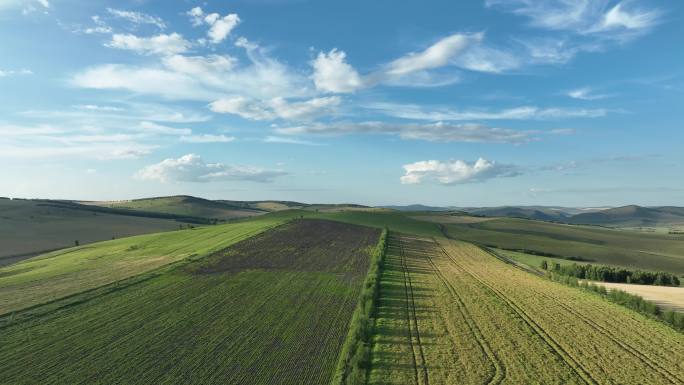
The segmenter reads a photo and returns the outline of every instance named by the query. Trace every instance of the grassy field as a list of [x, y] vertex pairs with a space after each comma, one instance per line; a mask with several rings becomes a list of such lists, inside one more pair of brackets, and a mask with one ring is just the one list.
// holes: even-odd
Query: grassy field
[[384, 211], [370, 210], [357, 211], [317, 212], [303, 211], [301, 214], [307, 217], [327, 219], [368, 226], [379, 228], [389, 227], [394, 231], [429, 236], [441, 236], [438, 224], [422, 221], [412, 218], [410, 214], [394, 211]]
[[142, 234], [173, 230], [178, 229], [180, 223], [170, 219], [136, 217], [90, 212], [66, 208], [43, 206], [40, 201], [0, 199], [0, 266], [15, 262], [26, 257], [38, 253], [73, 246], [76, 240], [83, 244]]
[[512, 218], [500, 218], [473, 223], [443, 223], [449, 236], [456, 239], [503, 248], [533, 250], [562, 256], [579, 257], [594, 263], [658, 271], [666, 271], [678, 274], [684, 274], [684, 235], [653, 234], [609, 229], [593, 226], [568, 225]]
[[199, 257], [228, 246], [281, 223], [288, 218], [284, 216], [270, 216], [237, 223], [151, 234], [113, 240], [91, 245], [70, 248], [38, 256], [0, 269], [0, 314], [3, 314], [91, 289], [139, 274], [190, 257]]
[[597, 282], [591, 282], [592, 284], [604, 286], [608, 289], [616, 289], [637, 295], [647, 300], [655, 303], [664, 309], [672, 309], [680, 312], [684, 312], [684, 287], [671, 287], [647, 285], [641, 285], [621, 283]]
[[473, 245], [449, 240], [396, 236], [391, 238], [381, 285], [376, 333], [371, 357], [370, 384], [675, 384], [684, 382], [684, 337], [665, 325], [603, 300], [595, 295], [555, 283], [522, 271], [502, 262]]
[[85, 203], [114, 208], [120, 208], [145, 211], [148, 212], [156, 212], [193, 217], [212, 218], [223, 220], [248, 217], [262, 214], [266, 211], [254, 208], [244, 207], [219, 201], [215, 201], [189, 196], [171, 196], [165, 197], [106, 202], [82, 202]]
[[332, 377], [338, 355], [368, 267], [368, 254], [378, 240], [379, 230], [327, 221], [304, 220], [292, 222], [224, 249], [206, 258], [188, 263], [132, 286], [94, 296], [35, 318], [20, 318], [0, 332], [0, 384], [176, 384], [180, 383], [225, 384], [327, 384]]

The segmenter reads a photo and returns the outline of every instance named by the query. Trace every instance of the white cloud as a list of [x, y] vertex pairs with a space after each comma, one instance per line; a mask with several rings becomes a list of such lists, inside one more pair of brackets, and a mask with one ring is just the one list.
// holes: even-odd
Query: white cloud
[[567, 92], [567, 96], [575, 99], [586, 100], [594, 100], [605, 99], [611, 95], [605, 94], [600, 94], [594, 93], [593, 89], [589, 87], [584, 87], [582, 88], [575, 89]]
[[85, 70], [72, 76], [69, 83], [80, 88], [102, 89], [113, 89], [126, 90], [138, 93], [159, 95], [166, 98], [173, 99], [196, 100], [210, 100], [215, 98], [219, 95], [218, 91], [209, 90], [192, 77], [179, 73], [152, 67], [140, 67], [112, 64], [106, 64]]
[[454, 34], [441, 39], [423, 51], [419, 52], [410, 53], [387, 64], [383, 71], [385, 76], [394, 77], [401, 77], [416, 72], [445, 66], [452, 63], [455, 58], [460, 54], [469, 46], [480, 42], [484, 38], [482, 34]]
[[347, 93], [356, 91], [364, 86], [361, 78], [357, 71], [349, 64], [345, 61], [346, 57], [345, 52], [333, 49], [328, 53], [320, 52], [316, 58], [311, 64], [314, 71], [312, 77], [315, 85], [318, 90], [325, 92]]
[[31, 75], [34, 73], [30, 70], [26, 69], [21, 69], [17, 70], [0, 70], [0, 78], [5, 77], [9, 77], [21, 75]]
[[46, 13], [50, 6], [50, 2], [47, 0], [0, 0], [0, 11], [6, 10], [21, 9], [22, 14], [26, 15], [38, 11], [42, 11]]
[[183, 142], [194, 143], [225, 143], [232, 142], [237, 139], [231, 136], [221, 135], [206, 134], [197, 135], [183, 136], [179, 139]]
[[258, 182], [270, 182], [280, 176], [287, 175], [287, 173], [281, 170], [271, 170], [253, 166], [226, 165], [219, 163], [205, 163], [198, 154], [188, 154], [176, 159], [170, 158], [164, 160], [159, 163], [147, 166], [137, 172], [135, 176], [139, 179], [144, 180], [156, 180], [164, 183], [169, 182], [206, 182], [232, 180], [244, 180]]
[[124, 111], [124, 109], [120, 107], [110, 106], [104, 106], [91, 104], [87, 104], [85, 105], [75, 105], [72, 107], [79, 109], [94, 111], [100, 111], [113, 112]]
[[266, 120], [273, 119], [274, 117], [273, 113], [264, 107], [261, 103], [255, 102], [247, 98], [240, 96], [234, 96], [236, 97], [222, 98], [210, 103], [210, 108], [213, 112], [222, 113], [234, 114], [250, 120]]
[[458, 110], [449, 108], [433, 106], [424, 106], [412, 104], [380, 103], [370, 103], [363, 107], [374, 110], [393, 117], [415, 120], [444, 121], [487, 120], [540, 120], [574, 118], [593, 118], [606, 116], [609, 110], [603, 109], [574, 109], [554, 107], [550, 108], [542, 108], [534, 106], [524, 106], [499, 110]]
[[178, 33], [172, 33], [170, 34], [161, 34], [150, 37], [140, 37], [130, 34], [114, 34], [106, 46], [113, 48], [135, 51], [140, 54], [150, 55], [154, 54], [159, 55], [173, 55], [187, 51], [191, 44]]
[[268, 136], [263, 139], [263, 142], [268, 143], [294, 144], [301, 145], [305, 145], [316, 146], [321, 145], [320, 143], [288, 137], [274, 136]]
[[636, 33], [645, 31], [659, 23], [662, 14], [661, 10], [641, 8], [633, 5], [640, 1], [622, 1], [611, 7], [609, 0], [486, 0], [486, 6], [497, 7], [529, 18], [532, 25], [538, 27], [553, 30], [569, 31], [582, 35], [602, 35], [603, 38], [621, 40], [631, 37]]
[[222, 42], [229, 36], [232, 31], [241, 21], [237, 14], [230, 14], [223, 16], [217, 13], [205, 14], [203, 10], [199, 7], [195, 7], [186, 13], [191, 19], [193, 26], [199, 26], [206, 23], [210, 28], [207, 33], [207, 35], [212, 43], [216, 44]]
[[486, 180], [499, 177], [510, 177], [522, 174], [516, 166], [501, 164], [481, 158], [472, 164], [462, 160], [452, 160], [443, 162], [436, 160], [419, 161], [409, 164], [403, 166], [405, 173], [400, 179], [402, 184], [419, 184], [427, 181], [434, 182], [444, 185], [451, 185], [486, 181]]
[[647, 29], [658, 23], [661, 16], [661, 11], [657, 10], [647, 10], [633, 9], [631, 10], [625, 9], [626, 2], [621, 2], [611, 8], [608, 12], [604, 14], [602, 19], [598, 25], [593, 28], [592, 32], [601, 31], [609, 31], [617, 29], [638, 30]]
[[523, 143], [537, 139], [533, 136], [539, 132], [533, 131], [517, 130], [493, 127], [477, 124], [457, 124], [441, 122], [425, 124], [368, 121], [366, 122], [351, 122], [317, 123], [305, 125], [281, 127], [274, 129], [278, 133], [288, 135], [300, 135], [307, 134], [330, 135], [365, 134], [388, 134], [397, 135], [404, 139], [423, 140], [437, 142], [485, 142], [508, 143]]
[[210, 109], [215, 112], [220, 113], [228, 113], [237, 115], [250, 120], [272, 120], [278, 118], [292, 120], [307, 120], [323, 114], [330, 113], [340, 104], [341, 99], [337, 96], [313, 98], [308, 100], [297, 102], [289, 102], [285, 99], [280, 97], [265, 101], [252, 100], [239, 96], [234, 97], [222, 98], [210, 103]]
[[100, 16], [95, 15], [91, 17], [92, 22], [93, 20], [94, 26], [90, 27], [81, 30], [77, 28], [75, 32], [81, 31], [86, 34], [94, 34], [98, 33], [105, 34], [113, 33], [113, 29], [102, 20]]
[[166, 25], [162, 19], [158, 17], [138, 12], [115, 9], [111, 8], [107, 8], [108, 13], [115, 17], [124, 19], [132, 23], [137, 24], [147, 24], [154, 25], [162, 30], [166, 28]]

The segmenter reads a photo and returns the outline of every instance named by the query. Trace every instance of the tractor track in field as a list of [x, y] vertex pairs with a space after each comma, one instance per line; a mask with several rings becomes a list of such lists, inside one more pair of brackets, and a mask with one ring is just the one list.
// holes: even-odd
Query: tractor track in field
[[[632, 346], [623, 342], [609, 330], [584, 315], [575, 309], [563, 303], [554, 297], [536, 290], [531, 290], [536, 294], [549, 299], [571, 314], [572, 314], [593, 329], [617, 345], [643, 363], [651, 369], [660, 374], [674, 384], [679, 384], [684, 383], [684, 379], [680, 378], [658, 363], [642, 353]], [[490, 251], [485, 249], [488, 254], [496, 256], [496, 253]], [[528, 270], [515, 266], [526, 272]]]
[[437, 243], [444, 253], [455, 266], [471, 276], [477, 281], [497, 296], [512, 310], [517, 314], [519, 318], [545, 342], [557, 356], [563, 360], [578, 376], [586, 385], [596, 385], [600, 383], [593, 377], [590, 372], [586, 369], [552, 337], [531, 317], [518, 305], [501, 291], [485, 281], [476, 274], [458, 262], [446, 251], [442, 245]]
[[[475, 322], [473, 320], [457, 290], [453, 286], [446, 278], [443, 273], [434, 262], [430, 256], [426, 257], [439, 279], [446, 288], [450, 295], [455, 301], [459, 311], [465, 320], [471, 333], [475, 338], [481, 349], [494, 368], [494, 372], [492, 376], [488, 378], [487, 385], [498, 385], [506, 378], [506, 371], [504, 366], [499, 359], [494, 353]], [[433, 238], [433, 243], [438, 245]], [[440, 250], [444, 253], [444, 249]]]
[[[409, 344], [411, 349], [415, 383], [420, 385], [422, 377], [422, 385], [429, 385], [429, 378], [423, 348], [421, 342], [417, 319], [414, 291], [413, 290], [413, 284], [406, 260], [406, 256], [403, 243], [400, 237], [395, 237], [398, 245], [400, 259], [403, 271], [406, 304], [406, 314], [408, 326], [409, 338]], [[418, 356], [420, 359], [420, 365], [418, 362]], [[414, 337], [416, 342], [414, 345]], [[418, 354], [415, 353], [418, 349]]]
[[679, 378], [668, 370], [633, 347], [621, 341], [616, 337], [607, 329], [593, 321], [571, 307], [548, 295], [535, 291], [536, 294], [550, 299], [556, 303], [565, 310], [572, 314], [596, 331], [619, 346], [625, 351], [632, 355], [651, 369], [665, 377], [673, 384], [680, 384], [684, 383], [684, 379]]

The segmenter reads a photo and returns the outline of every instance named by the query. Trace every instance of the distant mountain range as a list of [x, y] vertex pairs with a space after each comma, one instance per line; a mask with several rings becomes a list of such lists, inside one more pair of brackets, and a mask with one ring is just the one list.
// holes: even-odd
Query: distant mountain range
[[599, 225], [617, 227], [650, 227], [684, 225], [684, 207], [669, 206], [647, 207], [632, 205], [620, 207], [593, 207], [581, 208], [554, 206], [512, 206], [490, 207], [446, 207], [428, 206], [416, 204], [404, 206], [384, 206], [382, 207], [403, 211], [459, 211], [472, 215], [490, 217], [508, 217], [577, 224]]

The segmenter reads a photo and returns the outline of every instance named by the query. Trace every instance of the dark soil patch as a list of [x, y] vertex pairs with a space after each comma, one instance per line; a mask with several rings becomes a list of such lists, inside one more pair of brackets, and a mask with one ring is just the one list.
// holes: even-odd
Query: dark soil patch
[[188, 267], [191, 272], [201, 274], [232, 272], [255, 269], [270, 270], [319, 271], [337, 273], [365, 275], [368, 269], [370, 252], [378, 241], [380, 230], [366, 227], [325, 220], [304, 219], [293, 221], [219, 251]]

